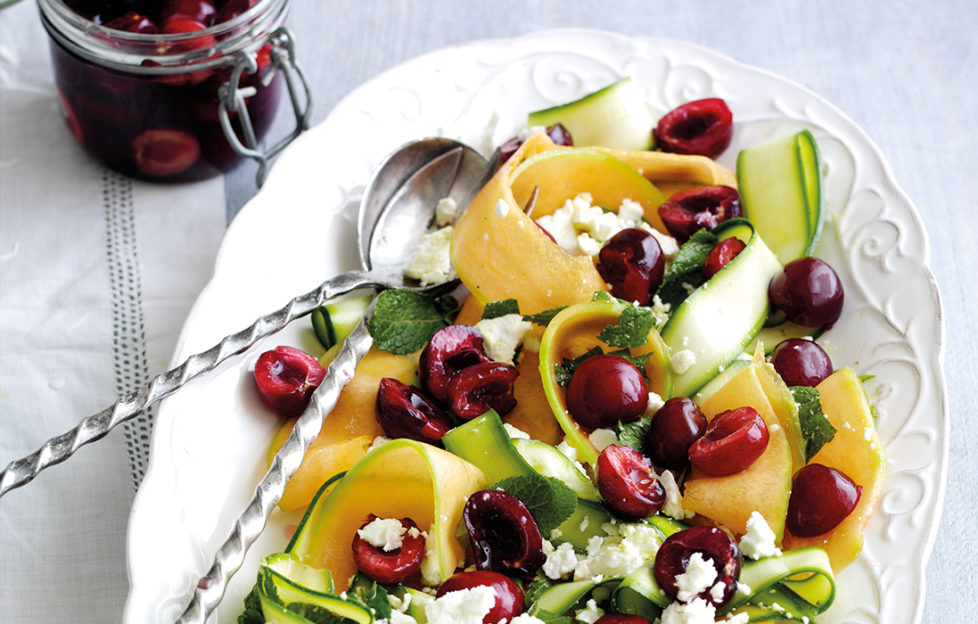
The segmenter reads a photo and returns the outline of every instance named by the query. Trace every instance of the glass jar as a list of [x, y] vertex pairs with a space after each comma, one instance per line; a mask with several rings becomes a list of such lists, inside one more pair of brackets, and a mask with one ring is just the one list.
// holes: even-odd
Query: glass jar
[[[259, 162], [258, 181], [262, 182], [269, 160], [307, 127], [310, 104], [309, 88], [295, 60], [291, 35], [283, 25], [290, 0], [205, 0], [201, 2], [132, 0], [39, 0], [42, 22], [49, 35], [54, 74], [66, 122], [73, 136], [89, 153], [113, 169], [132, 176], [161, 181], [199, 180], [232, 169], [248, 157]], [[293, 132], [265, 151], [259, 147], [275, 116], [283, 86], [288, 90], [297, 122]], [[166, 12], [192, 7], [207, 9], [210, 15], [195, 18]], [[141, 11], [158, 13], [157, 17], [146, 17]], [[98, 11], [116, 11], [101, 16]]]

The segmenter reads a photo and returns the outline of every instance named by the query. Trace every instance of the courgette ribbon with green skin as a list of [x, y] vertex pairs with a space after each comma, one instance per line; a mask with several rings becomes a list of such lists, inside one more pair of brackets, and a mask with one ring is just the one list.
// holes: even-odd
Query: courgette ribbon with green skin
[[822, 548], [810, 547], [789, 551], [778, 557], [770, 557], [744, 563], [739, 580], [750, 588], [750, 595], [736, 594], [731, 602], [720, 610], [719, 614], [731, 614], [748, 613], [751, 622], [775, 619], [810, 619], [824, 612], [832, 604], [835, 594], [835, 582], [828, 556]]

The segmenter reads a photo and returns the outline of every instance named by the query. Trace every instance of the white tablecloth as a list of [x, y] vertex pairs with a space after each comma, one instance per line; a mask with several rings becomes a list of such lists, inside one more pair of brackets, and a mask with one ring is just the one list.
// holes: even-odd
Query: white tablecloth
[[[483, 0], [419, 3], [368, 0], [295, 3], [290, 22], [316, 98], [316, 121], [358, 83], [412, 56], [464, 40], [520, 34], [541, 28], [575, 26], [688, 39], [804, 83], [847, 112], [878, 144], [919, 211], [932, 242], [931, 262], [942, 291], [948, 334], [946, 367], [953, 428], [948, 489], [942, 526], [928, 570], [925, 622], [972, 621], [978, 594], [969, 565], [978, 553], [978, 433], [972, 421], [978, 411], [973, 310], [978, 309], [975, 277], [978, 204], [974, 190], [975, 109], [978, 92], [978, 6], [971, 0], [914, 3], [890, 0], [803, 3], [739, 0], [669, 3], [642, 0], [613, 3]], [[226, 177], [191, 185], [163, 186], [131, 181], [103, 169], [77, 148], [59, 118], [46, 43], [33, 3], [25, 2], [0, 12], [0, 465], [23, 455], [166, 366], [185, 312], [207, 280], [226, 221], [253, 192], [253, 169], [247, 166]], [[140, 452], [150, 424], [147, 418], [113, 434], [0, 501], [0, 620], [12, 624], [37, 621], [92, 623], [119, 621], [127, 592], [124, 534], [135, 485], [146, 457]], [[276, 131], [283, 132], [290, 121], [282, 115]]]

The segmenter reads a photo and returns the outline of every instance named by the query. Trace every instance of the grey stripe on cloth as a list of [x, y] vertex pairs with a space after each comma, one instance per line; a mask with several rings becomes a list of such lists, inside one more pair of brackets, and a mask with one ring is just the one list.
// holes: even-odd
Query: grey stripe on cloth
[[[106, 247], [112, 300], [113, 356], [116, 390], [119, 396], [137, 389], [148, 382], [149, 378], [141, 285], [133, 197], [133, 181], [119, 174], [106, 170], [103, 174], [103, 199], [106, 223]], [[143, 477], [148, 463], [149, 445], [155, 408], [150, 408], [123, 424], [133, 486], [137, 489]]]

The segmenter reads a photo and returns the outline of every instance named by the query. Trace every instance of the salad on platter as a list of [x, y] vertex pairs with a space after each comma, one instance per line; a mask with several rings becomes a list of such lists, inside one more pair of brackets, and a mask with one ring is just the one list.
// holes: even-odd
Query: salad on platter
[[[431, 623], [608, 624], [815, 621], [836, 598], [835, 575], [855, 559], [882, 489], [886, 459], [870, 402], [852, 362], [833, 362], [816, 340], [845, 314], [843, 285], [830, 264], [812, 255], [823, 221], [819, 146], [807, 130], [742, 149], [734, 172], [714, 161], [730, 144], [734, 115], [720, 97], [690, 101], [656, 120], [628, 78], [573, 102], [529, 114], [527, 130], [500, 147], [504, 163], [467, 208], [446, 199], [433, 208], [433, 225], [405, 274], [425, 284], [461, 279], [456, 296], [435, 298], [408, 289], [381, 292], [369, 327], [374, 343], [279, 501], [283, 511], [306, 510], [284, 551], [265, 555], [238, 623]], [[254, 367], [255, 393], [283, 421], [266, 460], [280, 448], [339, 347], [370, 301], [355, 297], [327, 303], [311, 319], [323, 351], [311, 354], [287, 345], [262, 353]]]

